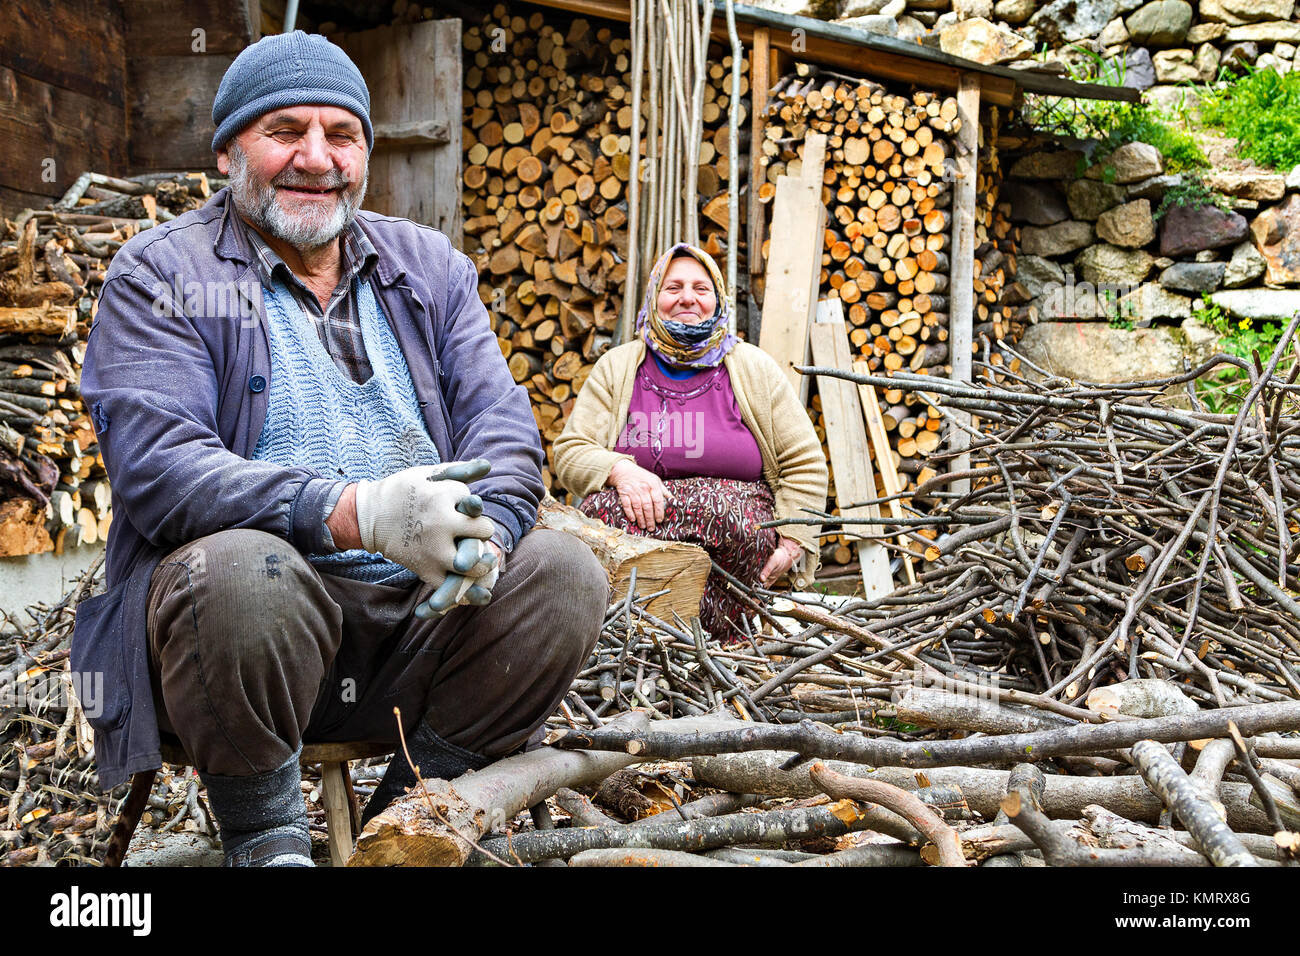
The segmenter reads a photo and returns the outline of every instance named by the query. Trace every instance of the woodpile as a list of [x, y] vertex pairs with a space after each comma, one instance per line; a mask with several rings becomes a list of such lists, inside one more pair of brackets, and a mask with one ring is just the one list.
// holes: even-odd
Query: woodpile
[[131, 236], [203, 203], [211, 192], [204, 174], [151, 174], [126, 180], [85, 172], [52, 208], [23, 211], [14, 222], [6, 221], [0, 244], [0, 556], [36, 553], [106, 540], [111, 518], [111, 496], [93, 427], [79, 393], [80, 369], [97, 296], [113, 254]]
[[[801, 173], [803, 140], [810, 131], [828, 136], [822, 196], [828, 212], [822, 252], [818, 295], [841, 301], [852, 349], [871, 372], [951, 375], [949, 315], [956, 135], [962, 126], [955, 97], [919, 90], [903, 96], [869, 80], [850, 78], [802, 64], [774, 84], [759, 164], [766, 176], [758, 191], [761, 202], [775, 197], [777, 177]], [[1000, 169], [996, 146], [1000, 113], [994, 106], [981, 117], [976, 188], [973, 352], [995, 367], [1004, 361], [995, 342], [1017, 340], [1024, 326], [1007, 293], [1014, 283], [1016, 231], [998, 200]], [[889, 387], [878, 392], [879, 409], [894, 450], [894, 469], [906, 476], [905, 490], [935, 473], [927, 461], [943, 443], [943, 421], [938, 412], [914, 391]], [[824, 557], [842, 564], [850, 559], [849, 541], [841, 535], [828, 541]], [[826, 427], [819, 397], [810, 397], [810, 414], [825, 445]]]
[[[525, 19], [498, 5], [482, 24], [465, 29], [464, 203], [466, 252], [475, 258], [480, 273], [480, 293], [515, 381], [528, 389], [545, 448], [561, 433], [576, 395], [597, 359], [613, 342], [626, 294], [641, 298], [628, 276], [628, 186], [631, 171], [632, 87], [630, 42], [626, 36], [576, 17], [562, 30], [538, 12]], [[716, 256], [725, 252], [728, 196], [726, 86], [731, 60], [717, 52], [704, 87], [698, 192], [703, 246]], [[649, 117], [648, 98], [642, 97], [642, 116]], [[549, 487], [554, 473], [544, 472]]]

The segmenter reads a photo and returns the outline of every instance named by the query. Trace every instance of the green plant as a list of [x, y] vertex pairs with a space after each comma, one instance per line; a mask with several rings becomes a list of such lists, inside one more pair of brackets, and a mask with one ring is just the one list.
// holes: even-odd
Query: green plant
[[[1257, 353], [1261, 362], [1271, 354], [1281, 337], [1282, 328], [1277, 322], [1265, 322], [1258, 329], [1250, 319], [1235, 320], [1221, 307], [1212, 301], [1208, 293], [1203, 293], [1200, 305], [1193, 308], [1192, 317], [1219, 333], [1218, 347], [1221, 351], [1252, 362]], [[1251, 386], [1250, 378], [1246, 371], [1236, 366], [1222, 365], [1195, 381], [1195, 390], [1198, 398], [1208, 411], [1220, 414], [1234, 414], [1240, 409], [1241, 403]], [[1280, 369], [1284, 373], [1296, 359], [1293, 347], [1290, 356], [1284, 359]]]
[[1285, 171], [1300, 163], [1300, 73], [1280, 75], [1270, 67], [1251, 71], [1227, 84], [1224, 88], [1208, 93], [1201, 103], [1201, 114], [1204, 121], [1238, 140], [1241, 154], [1263, 165]]
[[[1166, 171], [1173, 173], [1205, 167], [1209, 164], [1192, 135], [1184, 129], [1171, 124], [1170, 119], [1155, 109], [1144, 105], [1110, 100], [1089, 100], [1027, 95], [1023, 115], [1030, 125], [1061, 135], [1100, 140], [1096, 155], [1105, 156], [1120, 146], [1133, 142], [1144, 142], [1156, 147], [1164, 157]], [[1076, 45], [1068, 47], [1082, 58], [1082, 65], [1067, 67], [1071, 80], [1109, 86], [1123, 86], [1126, 62], [1118, 57], [1108, 59]], [[1113, 168], [1107, 167], [1102, 170], [1103, 181], [1110, 182], [1115, 176]], [[1179, 122], [1184, 128], [1190, 124], [1185, 112]]]
[[1196, 208], [1209, 205], [1226, 211], [1232, 209], [1232, 202], [1228, 197], [1206, 186], [1198, 171], [1184, 172], [1182, 182], [1166, 191], [1153, 215], [1156, 220], [1162, 218], [1169, 209], [1178, 206]]

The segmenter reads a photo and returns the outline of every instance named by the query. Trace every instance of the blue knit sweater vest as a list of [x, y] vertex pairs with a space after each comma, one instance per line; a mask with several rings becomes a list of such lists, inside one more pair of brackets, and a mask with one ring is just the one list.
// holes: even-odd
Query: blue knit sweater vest
[[[358, 310], [367, 354], [374, 374], [364, 383], [357, 383], [342, 372], [326, 351], [310, 317], [306, 315], [278, 276], [265, 300], [271, 356], [270, 386], [267, 415], [252, 457], [281, 465], [314, 469], [323, 477], [352, 481], [381, 479], [408, 467], [440, 463], [440, 457], [424, 423], [411, 377], [400, 347], [367, 281], [358, 286]], [[411, 571], [378, 555], [357, 548], [329, 555], [313, 555], [308, 558], [320, 572], [394, 586], [406, 586], [418, 580]]]

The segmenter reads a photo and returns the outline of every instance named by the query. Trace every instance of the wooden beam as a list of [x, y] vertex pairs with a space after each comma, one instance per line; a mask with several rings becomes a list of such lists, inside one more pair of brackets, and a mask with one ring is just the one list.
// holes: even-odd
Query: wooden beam
[[[764, 286], [764, 302], [759, 345], [772, 356], [785, 371], [802, 402], [807, 401], [808, 379], [794, 370], [794, 365], [807, 364], [809, 356], [809, 328], [814, 314], [820, 275], [820, 261], [826, 212], [822, 197], [822, 181], [825, 159], [826, 135], [811, 132], [805, 137], [801, 177], [782, 175], [776, 183], [771, 235], [780, 237], [780, 241], [770, 243]], [[759, 249], [750, 249], [751, 258], [759, 255]]]
[[[877, 498], [861, 402], [855, 384], [843, 379], [823, 377], [817, 380], [834, 478], [836, 500], [842, 517], [880, 517], [878, 505], [845, 506]], [[840, 299], [826, 299], [818, 303], [814, 322], [809, 335], [814, 364], [850, 371], [852, 358]], [[855, 541], [866, 600], [876, 600], [894, 591], [888, 552], [879, 541], [861, 539], [862, 534], [878, 534], [879, 526], [845, 525], [844, 535]]]
[[[953, 251], [950, 280], [950, 351], [953, 381], [970, 382], [972, 373], [974, 239], [980, 99], [981, 89], [979, 77], [964, 73], [958, 91], [958, 115], [961, 121], [956, 144], [956, 187], [954, 199]], [[969, 434], [960, 428], [949, 426], [949, 448], [959, 454], [951, 460], [950, 470], [957, 472], [970, 470]], [[963, 494], [969, 491], [969, 481], [953, 482], [952, 491]], [[954, 410], [957, 421], [969, 425], [969, 411]]]
[[382, 146], [436, 146], [451, 143], [447, 123], [428, 121], [376, 124], [373, 128], [376, 149]]

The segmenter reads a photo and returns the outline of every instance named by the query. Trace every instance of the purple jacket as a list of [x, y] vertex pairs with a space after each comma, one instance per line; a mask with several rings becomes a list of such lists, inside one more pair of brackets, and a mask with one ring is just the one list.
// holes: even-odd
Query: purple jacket
[[[338, 482], [308, 470], [249, 460], [265, 422], [271, 365], [257, 270], [245, 236], [227, 220], [235, 212], [224, 189], [202, 207], [132, 238], [114, 257], [101, 294], [85, 357], [81, 390], [93, 420], [112, 487], [113, 520], [107, 544], [107, 592], [78, 605], [70, 664], [81, 688], [104, 690], [86, 707], [96, 734], [96, 761], [102, 787], [111, 789], [131, 774], [160, 767], [159, 737], [151, 687], [145, 611], [151, 574], [162, 557], [186, 542], [229, 528], [254, 528], [281, 536], [304, 553], [324, 553], [324, 511]], [[480, 301], [474, 263], [433, 228], [364, 211], [356, 218], [380, 255], [371, 282], [405, 356], [430, 435], [443, 461], [486, 457], [493, 473], [473, 486], [509, 550], [533, 526], [544, 487], [541, 476], [542, 450], [526, 390], [514, 384]]]

